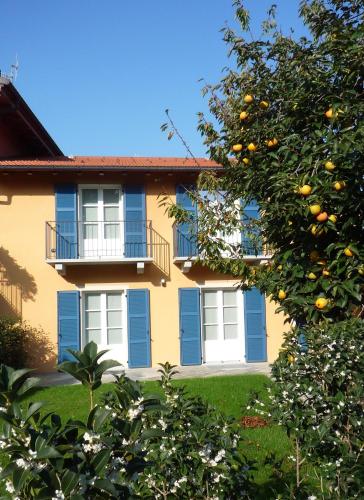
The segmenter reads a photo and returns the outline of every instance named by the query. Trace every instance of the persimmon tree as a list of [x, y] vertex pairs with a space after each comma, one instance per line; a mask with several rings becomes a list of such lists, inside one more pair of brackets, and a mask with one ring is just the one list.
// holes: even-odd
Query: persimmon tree
[[[288, 498], [321, 498], [361, 498], [364, 494], [364, 424], [362, 352], [364, 271], [364, 120], [364, 4], [362, 0], [302, 0], [298, 11], [310, 35], [297, 39], [294, 34], [284, 35], [277, 27], [274, 7], [270, 10], [262, 36], [255, 41], [249, 29], [249, 15], [241, 0], [235, 0], [235, 5], [241, 33], [225, 28], [224, 38], [230, 49], [232, 66], [217, 85], [206, 85], [203, 92], [209, 98], [209, 115], [199, 114], [199, 127], [209, 156], [224, 168], [217, 173], [201, 173], [196, 190], [189, 191], [197, 206], [197, 243], [202, 264], [240, 278], [242, 288], [256, 286], [277, 302], [291, 324], [272, 371], [271, 404], [266, 413], [284, 427], [291, 440], [296, 478], [295, 484], [289, 484]], [[181, 222], [191, 221], [191, 238], [196, 225], [192, 215], [176, 205], [169, 205], [169, 214]], [[271, 254], [269, 259], [251, 259], [265, 252]], [[253, 202], [260, 206], [258, 218], [252, 209]], [[179, 132], [170, 119], [171, 132]], [[241, 231], [241, 241], [235, 237]]]
[[[276, 27], [274, 7], [270, 11], [260, 40], [252, 40], [249, 30], [249, 16], [241, 1], [236, 0], [235, 5], [242, 34], [226, 28], [223, 36], [229, 47], [234, 69], [229, 69], [217, 85], [205, 85], [204, 92], [209, 98], [209, 116], [199, 114], [199, 125], [209, 156], [224, 167], [222, 174], [201, 174], [199, 181], [199, 190], [191, 194], [199, 207], [198, 243], [203, 252], [205, 264], [217, 270], [240, 277], [244, 286], [255, 285], [276, 300], [289, 318], [307, 324], [319, 322], [323, 319], [340, 320], [363, 314], [364, 252], [363, 248], [364, 100], [364, 6], [362, 1], [328, 0], [305, 0], [301, 2], [299, 13], [311, 36], [296, 39], [293, 34], [286, 36]], [[250, 233], [250, 240], [261, 238], [271, 251], [271, 258], [265, 265], [253, 266], [244, 259], [246, 251], [243, 243], [230, 246], [230, 258], [220, 251], [226, 243], [217, 235], [236, 231], [238, 227]], [[256, 201], [260, 208], [260, 221], [236, 216], [236, 200]], [[203, 190], [220, 193], [220, 202], [210, 203], [199, 194]], [[170, 207], [170, 214], [182, 220], [184, 216], [178, 207]]]

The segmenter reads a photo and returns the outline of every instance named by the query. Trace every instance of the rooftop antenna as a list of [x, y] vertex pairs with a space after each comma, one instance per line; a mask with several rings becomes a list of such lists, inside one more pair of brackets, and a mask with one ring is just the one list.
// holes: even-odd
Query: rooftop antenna
[[10, 79], [12, 83], [16, 81], [17, 76], [19, 67], [18, 55], [16, 53], [15, 59], [15, 63], [11, 65], [11, 68], [9, 78]]

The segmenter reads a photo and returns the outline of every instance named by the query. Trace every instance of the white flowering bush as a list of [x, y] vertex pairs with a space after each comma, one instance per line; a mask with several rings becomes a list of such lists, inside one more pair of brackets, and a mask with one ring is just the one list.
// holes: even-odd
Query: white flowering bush
[[294, 443], [295, 454], [291, 458], [296, 467], [296, 492], [302, 490], [307, 479], [306, 471], [314, 470], [314, 476], [318, 478], [319, 498], [364, 498], [364, 350], [364, 323], [360, 318], [336, 323], [321, 323], [304, 331], [304, 338], [300, 329], [295, 329], [287, 335], [278, 359], [272, 369], [274, 383], [269, 389], [271, 407], [267, 409], [261, 406], [259, 399], [255, 399], [255, 408], [258, 414], [267, 416], [269, 412], [274, 420], [284, 427]]
[[114, 417], [112, 423], [119, 433], [125, 422], [139, 420], [143, 430], [142, 435], [144, 439], [140, 444], [140, 439], [127, 443], [135, 447], [140, 447], [147, 464], [139, 478], [131, 485], [135, 494], [143, 498], [228, 499], [248, 498], [251, 489], [249, 479], [251, 472], [251, 466], [238, 450], [240, 435], [237, 427], [200, 398], [187, 395], [184, 388], [174, 386], [171, 382], [175, 367], [168, 364], [162, 366], [160, 384], [163, 391], [162, 404], [152, 412], [144, 413], [141, 409], [144, 403], [140, 385], [122, 377], [118, 380], [116, 390], [106, 397], [105, 407], [112, 409]]
[[[117, 379], [112, 392], [106, 395], [101, 405], [93, 405], [93, 398], [90, 394], [91, 409], [86, 422], [69, 420], [64, 424], [58, 415], [44, 412], [42, 402], [23, 404], [23, 400], [33, 395], [39, 388], [37, 379], [29, 377], [29, 370], [17, 370], [0, 365], [0, 460], [4, 467], [0, 473], [0, 482], [6, 489], [4, 498], [19, 500], [39, 499], [50, 500], [62, 500], [148, 498], [191, 498], [202, 499], [249, 498], [250, 484], [250, 465], [238, 451], [239, 434], [231, 423], [200, 399], [188, 397], [183, 389], [175, 389], [170, 382], [174, 367], [167, 365], [162, 371], [162, 396], [144, 394], [140, 385], [122, 376]], [[78, 352], [73, 366], [63, 366], [70, 373], [74, 370], [79, 380], [84, 376], [93, 383], [85, 384], [92, 392], [99, 383], [99, 376], [105, 366], [94, 357], [94, 347], [89, 345], [82, 353]]]

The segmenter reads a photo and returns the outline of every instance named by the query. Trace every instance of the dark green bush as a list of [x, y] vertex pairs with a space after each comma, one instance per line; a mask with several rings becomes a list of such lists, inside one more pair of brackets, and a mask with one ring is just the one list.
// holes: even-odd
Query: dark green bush
[[52, 344], [46, 334], [42, 329], [33, 327], [26, 322], [22, 321], [18, 321], [10, 318], [0, 318], [0, 364], [5, 364], [14, 368], [19, 368], [41, 366], [54, 359], [54, 352]]
[[0, 318], [0, 363], [17, 368], [24, 367], [26, 364], [26, 355], [24, 343], [24, 331], [22, 324], [12, 319], [4, 318]]

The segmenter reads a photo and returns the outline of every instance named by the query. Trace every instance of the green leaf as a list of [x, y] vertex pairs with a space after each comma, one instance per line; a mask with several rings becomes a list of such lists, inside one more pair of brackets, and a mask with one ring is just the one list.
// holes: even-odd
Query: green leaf
[[106, 449], [102, 450], [92, 459], [91, 464], [94, 468], [96, 475], [99, 475], [103, 470], [108, 463], [110, 458], [111, 451], [109, 449]]

